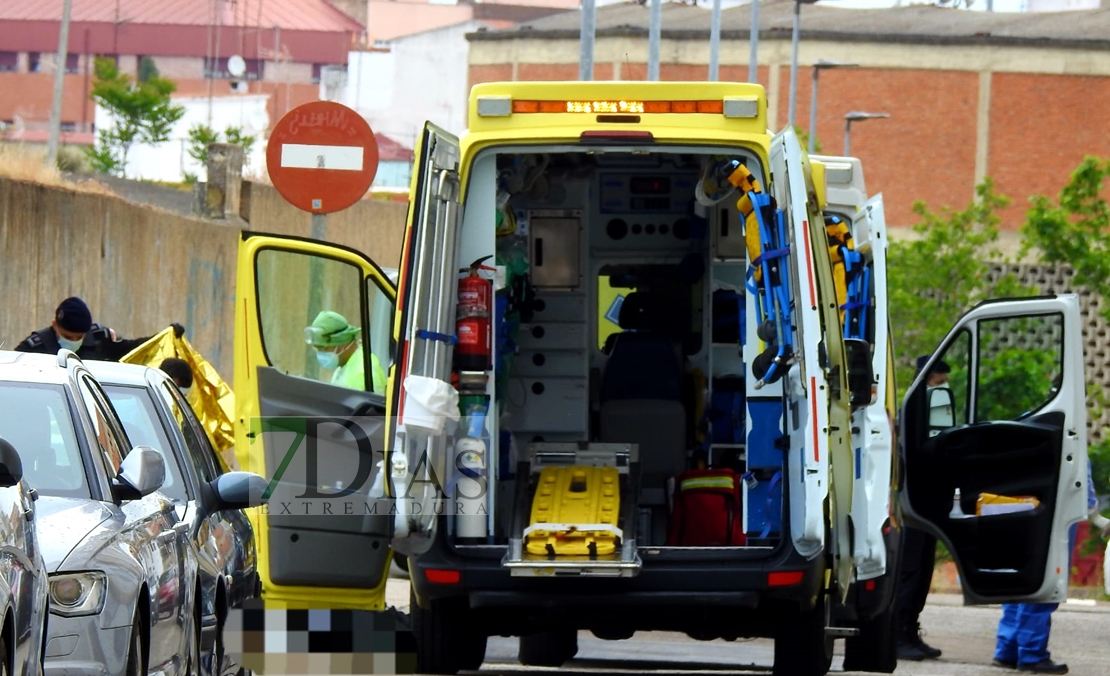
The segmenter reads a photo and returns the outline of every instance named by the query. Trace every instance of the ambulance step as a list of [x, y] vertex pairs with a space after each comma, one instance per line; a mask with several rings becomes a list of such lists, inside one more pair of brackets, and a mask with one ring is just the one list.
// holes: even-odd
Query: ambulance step
[[859, 636], [860, 631], [858, 628], [840, 627], [825, 627], [825, 635], [832, 638], [847, 638]]
[[564, 576], [585, 577], [635, 577], [640, 571], [643, 565], [634, 540], [624, 540], [620, 550], [611, 555], [594, 557], [573, 555], [553, 556], [529, 554], [525, 548], [523, 539], [510, 539], [509, 549], [501, 564], [508, 569], [512, 577], [560, 577]]

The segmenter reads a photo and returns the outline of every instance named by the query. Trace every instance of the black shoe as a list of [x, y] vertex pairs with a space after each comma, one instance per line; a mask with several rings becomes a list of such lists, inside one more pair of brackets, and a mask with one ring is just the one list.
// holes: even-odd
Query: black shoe
[[924, 655], [924, 659], [937, 659], [942, 655], [942, 651], [927, 644], [921, 639], [920, 627], [918, 625], [913, 631], [909, 632], [902, 641], [912, 646]]
[[996, 658], [992, 660], [992, 665], [996, 667], [1011, 669], [1017, 669], [1018, 666], [1016, 660], [1001, 660]]
[[904, 660], [909, 661], [922, 661], [929, 658], [928, 654], [917, 645], [908, 641], [898, 641], [896, 648], [898, 661]]
[[1050, 674], [1064, 674], [1068, 673], [1068, 668], [1066, 664], [1056, 663], [1047, 658], [1038, 662], [1030, 664], [1022, 664], [1018, 666], [1018, 671], [1028, 672]]

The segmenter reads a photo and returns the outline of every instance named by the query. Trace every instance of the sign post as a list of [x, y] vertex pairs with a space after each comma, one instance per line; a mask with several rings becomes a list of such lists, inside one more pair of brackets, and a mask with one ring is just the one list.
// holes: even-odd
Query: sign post
[[[292, 206], [312, 214], [311, 237], [319, 241], [326, 238], [326, 215], [348, 208], [363, 198], [371, 186], [379, 164], [379, 151], [373, 131], [363, 117], [353, 110], [341, 104], [329, 101], [315, 101], [293, 108], [277, 122], [267, 142], [266, 157], [268, 174], [275, 188]], [[323, 279], [322, 261], [314, 258], [310, 263], [310, 308], [320, 307]], [[308, 360], [309, 370], [315, 368], [315, 361]], [[316, 318], [309, 315], [306, 326]]]

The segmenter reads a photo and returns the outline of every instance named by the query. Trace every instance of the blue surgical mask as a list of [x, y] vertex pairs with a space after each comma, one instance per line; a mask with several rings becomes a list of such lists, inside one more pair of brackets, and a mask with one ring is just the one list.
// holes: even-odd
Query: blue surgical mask
[[321, 351], [317, 351], [316, 356], [320, 367], [324, 369], [335, 369], [339, 364], [339, 355], [335, 352]]
[[62, 348], [76, 352], [83, 344], [83, 340], [74, 341], [63, 338], [59, 335], [57, 339], [61, 348]]

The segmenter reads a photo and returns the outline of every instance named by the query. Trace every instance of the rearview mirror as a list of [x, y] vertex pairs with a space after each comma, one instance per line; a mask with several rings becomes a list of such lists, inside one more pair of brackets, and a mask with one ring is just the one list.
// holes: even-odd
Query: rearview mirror
[[138, 499], [156, 491], [161, 487], [165, 479], [165, 464], [161, 453], [151, 447], [139, 445], [135, 447], [123, 460], [117, 477], [119, 490], [117, 495], [121, 500]]
[[21, 459], [18, 453], [12, 444], [3, 438], [0, 438], [0, 487], [9, 487], [14, 486], [19, 483], [23, 475]]
[[270, 483], [256, 473], [241, 471], [232, 471], [221, 475], [207, 484], [206, 499], [209, 513], [225, 510], [236, 510], [260, 506], [266, 503], [267, 499], [263, 497]]
[[937, 436], [942, 430], [955, 426], [955, 418], [954, 414], [955, 406], [954, 394], [949, 387], [940, 386], [928, 389], [928, 419], [929, 437]]
[[861, 339], [844, 339], [847, 359], [848, 378], [850, 399], [850, 406], [855, 407], [868, 406], [875, 402], [876, 395], [876, 387], [872, 363], [871, 344]]

